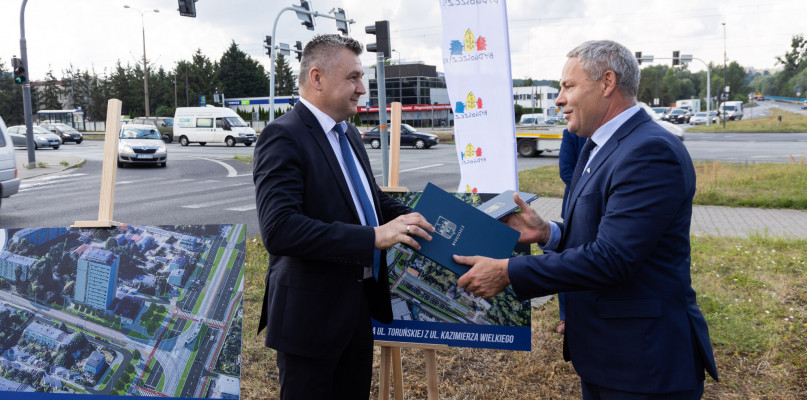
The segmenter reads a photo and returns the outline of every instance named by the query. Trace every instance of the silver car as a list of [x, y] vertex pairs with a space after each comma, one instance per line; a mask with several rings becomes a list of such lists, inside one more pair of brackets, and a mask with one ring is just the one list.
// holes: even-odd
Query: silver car
[[[34, 149], [47, 148], [59, 149], [62, 143], [61, 139], [56, 135], [44, 128], [39, 126], [32, 126], [34, 141]], [[27, 143], [26, 126], [22, 125], [16, 125], [8, 128], [14, 147], [27, 147]]]
[[161, 167], [165, 167], [167, 163], [167, 149], [156, 126], [152, 125], [128, 124], [122, 126], [119, 138], [118, 151], [118, 167], [122, 167], [133, 164], [156, 164]]

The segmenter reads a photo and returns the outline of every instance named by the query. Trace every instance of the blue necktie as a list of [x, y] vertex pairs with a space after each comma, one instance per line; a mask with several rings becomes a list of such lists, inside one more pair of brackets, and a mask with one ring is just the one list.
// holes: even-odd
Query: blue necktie
[[578, 158], [569, 191], [570, 197], [582, 175], [583, 170], [588, 162], [591, 151], [596, 145], [592, 139], [588, 138], [585, 143]]
[[[378, 222], [370, 199], [367, 193], [364, 189], [360, 175], [356, 165], [354, 161], [352, 152], [343, 128], [342, 129], [341, 123], [337, 123], [332, 130], [337, 133], [342, 156], [355, 192], [360, 202], [367, 226], [378, 226]], [[377, 282], [379, 276], [380, 260], [380, 251], [374, 248], [373, 263], [373, 276]]]

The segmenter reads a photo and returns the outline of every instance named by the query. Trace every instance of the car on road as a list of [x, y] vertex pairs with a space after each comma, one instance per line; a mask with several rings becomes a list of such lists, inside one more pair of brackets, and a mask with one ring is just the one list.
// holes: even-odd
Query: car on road
[[160, 133], [164, 142], [168, 143], [172, 143], [173, 139], [173, 127], [174, 117], [137, 117], [127, 121], [127, 123], [140, 124], [148, 124], [156, 126]]
[[807, 100], [805, 100], [801, 108], [803, 109], [807, 109]]
[[[61, 139], [55, 134], [40, 126], [32, 126], [34, 141], [34, 149], [47, 148], [59, 149], [62, 143]], [[22, 125], [16, 125], [8, 128], [14, 147], [27, 147], [27, 133], [26, 126]]]
[[688, 110], [677, 108], [679, 109], [672, 109], [667, 118], [667, 122], [668, 121], [675, 124], [681, 124], [689, 122], [690, 116]]
[[83, 136], [76, 130], [72, 127], [66, 124], [60, 123], [44, 123], [40, 125], [40, 126], [59, 136], [63, 143], [69, 142], [73, 142], [79, 145], [83, 140]]
[[127, 124], [122, 126], [119, 137], [118, 152], [118, 167], [123, 167], [127, 165], [140, 164], [156, 164], [164, 168], [167, 164], [167, 149], [156, 126], [153, 125]]
[[20, 181], [16, 166], [15, 154], [12, 141], [2, 117], [0, 117], [0, 202], [5, 198], [15, 194], [19, 191]]
[[[419, 132], [414, 128], [407, 124], [401, 124], [401, 129], [400, 142], [401, 146], [412, 146], [419, 149], [427, 149], [438, 144], [439, 140], [439, 136], [429, 133]], [[381, 147], [380, 135], [378, 126], [362, 133], [362, 139], [365, 144], [369, 144], [373, 149], [377, 149]]]
[[679, 140], [684, 141], [684, 131], [681, 127], [677, 126], [670, 122], [662, 120], [657, 113], [653, 112], [653, 111], [647, 104], [642, 102], [637, 102], [638, 106], [644, 109], [650, 116], [654, 121], [663, 127], [672, 134], [676, 136]]
[[666, 120], [666, 116], [668, 115], [670, 111], [670, 107], [653, 107], [652, 109], [662, 120]]
[[706, 124], [707, 120], [713, 124], [718, 122], [718, 117], [716, 111], [710, 111], [708, 112], [699, 112], [690, 118], [690, 124], [695, 125]]

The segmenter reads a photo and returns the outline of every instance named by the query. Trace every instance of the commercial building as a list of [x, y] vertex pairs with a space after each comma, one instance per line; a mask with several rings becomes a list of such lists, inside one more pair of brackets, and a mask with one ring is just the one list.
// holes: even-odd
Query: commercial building
[[542, 108], [545, 114], [550, 117], [555, 115], [559, 110], [555, 104], [555, 100], [558, 96], [559, 90], [549, 86], [521, 86], [519, 87], [513, 87], [514, 104], [518, 105], [525, 108]]
[[17, 270], [19, 269], [21, 273], [20, 278], [21, 281], [27, 281], [28, 273], [31, 267], [37, 260], [32, 258], [27, 257], [11, 253], [7, 251], [2, 251], [0, 254], [0, 277], [4, 278], [12, 282], [17, 282]]
[[74, 300], [92, 307], [107, 310], [115, 296], [117, 286], [119, 263], [119, 256], [100, 248], [92, 247], [84, 252], [78, 260], [76, 279], [74, 294]]

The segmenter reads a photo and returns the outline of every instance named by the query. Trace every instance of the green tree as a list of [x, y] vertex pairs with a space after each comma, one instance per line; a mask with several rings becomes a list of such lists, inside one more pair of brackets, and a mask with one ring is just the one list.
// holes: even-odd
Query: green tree
[[278, 53], [275, 59], [275, 95], [280, 96], [289, 96], [293, 94], [296, 88], [296, 81], [289, 64], [284, 56]]
[[60, 84], [54, 76], [52, 71], [50, 69], [46, 74], [45, 80], [42, 87], [38, 95], [38, 101], [36, 105], [36, 109], [41, 110], [45, 109], [56, 110], [62, 110], [62, 105], [59, 100], [60, 96], [63, 94], [62, 90], [59, 86]]
[[222, 56], [218, 63], [218, 68], [216, 72], [216, 80], [221, 83], [219, 89], [228, 97], [251, 97], [266, 96], [269, 91], [269, 81], [267, 74], [262, 65], [238, 48], [236, 42], [232, 41], [230, 47]]
[[777, 84], [780, 95], [787, 96], [791, 96], [795, 95], [796, 87], [792, 87], [790, 80], [806, 68], [807, 68], [807, 42], [803, 35], [794, 35], [791, 39], [791, 48], [784, 56], [776, 57], [777, 63], [785, 67], [777, 75]]

